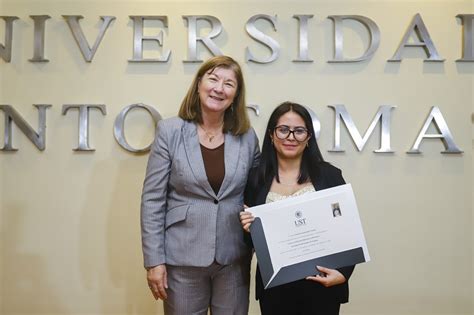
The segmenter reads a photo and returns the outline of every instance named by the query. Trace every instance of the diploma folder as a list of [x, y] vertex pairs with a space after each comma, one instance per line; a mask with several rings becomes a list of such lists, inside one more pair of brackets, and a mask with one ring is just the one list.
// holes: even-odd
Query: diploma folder
[[[246, 209], [254, 215], [255, 219], [250, 228], [251, 235], [265, 289], [305, 278], [319, 273], [315, 266], [321, 266], [334, 269], [370, 261], [367, 247], [360, 220], [354, 195], [350, 183], [330, 188]], [[289, 229], [289, 242], [286, 235], [287, 231], [284, 227], [287, 223], [291, 225]], [[297, 226], [297, 222], [304, 222], [304, 226]], [[289, 218], [293, 218], [293, 222], [287, 222]], [[295, 229], [299, 233], [293, 233], [291, 229]], [[278, 245], [284, 243], [284, 248]], [[292, 255], [287, 253], [293, 251]]]

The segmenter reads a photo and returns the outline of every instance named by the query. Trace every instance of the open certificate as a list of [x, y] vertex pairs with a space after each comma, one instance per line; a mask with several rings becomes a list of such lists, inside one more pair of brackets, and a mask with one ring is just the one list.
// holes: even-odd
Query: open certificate
[[269, 288], [317, 274], [317, 265], [333, 269], [370, 261], [370, 259], [354, 195], [350, 183], [335, 187], [250, 208], [246, 210], [253, 214], [255, 221], [250, 225], [250, 230], [259, 265], [262, 278], [265, 288]]

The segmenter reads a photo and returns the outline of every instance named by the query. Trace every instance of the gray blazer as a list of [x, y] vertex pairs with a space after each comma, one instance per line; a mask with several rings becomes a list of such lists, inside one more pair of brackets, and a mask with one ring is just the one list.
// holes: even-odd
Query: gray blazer
[[195, 124], [176, 117], [159, 121], [154, 142], [149, 157], [143, 189], [141, 207], [141, 229], [144, 266], [149, 267], [165, 263], [169, 265], [207, 267], [215, 260], [220, 264], [227, 265], [249, 257], [249, 249], [243, 239], [243, 232], [239, 219], [239, 213], [243, 208], [243, 194], [249, 172], [259, 158], [260, 153], [257, 138], [253, 129], [240, 136], [236, 136], [226, 133], [224, 150], [225, 160], [225, 176], [218, 194], [215, 194], [208, 181], [204, 166], [197, 131]]

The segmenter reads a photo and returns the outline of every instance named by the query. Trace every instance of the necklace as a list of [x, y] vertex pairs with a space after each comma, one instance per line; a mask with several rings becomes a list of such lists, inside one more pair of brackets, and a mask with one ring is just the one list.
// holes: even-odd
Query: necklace
[[[213, 139], [217, 136], [221, 134], [219, 132], [215, 134], [209, 132], [205, 129], [204, 128], [202, 125], [198, 125], [201, 129], [206, 135], [208, 139], [208, 142], [211, 143], [212, 143]], [[223, 122], [219, 127], [220, 130], [223, 125]]]

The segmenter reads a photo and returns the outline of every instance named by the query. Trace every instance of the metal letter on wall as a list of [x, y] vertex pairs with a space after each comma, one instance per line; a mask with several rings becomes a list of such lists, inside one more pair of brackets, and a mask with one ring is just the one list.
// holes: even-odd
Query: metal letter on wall
[[136, 149], [131, 146], [127, 141], [125, 135], [124, 129], [124, 125], [125, 119], [130, 110], [137, 108], [141, 108], [145, 110], [150, 113], [156, 125], [157, 122], [162, 119], [162, 118], [158, 111], [151, 106], [140, 103], [138, 104], [133, 104], [126, 107], [120, 112], [116, 119], [114, 123], [114, 137], [121, 147], [130, 152], [137, 153], [144, 153], [149, 151], [151, 147], [152, 143], [146, 147], [141, 149]]
[[474, 61], [473, 43], [474, 29], [474, 14], [460, 14], [455, 17], [460, 18], [462, 22], [463, 28], [463, 50], [461, 59], [456, 60], [456, 62], [470, 62]]
[[260, 116], [260, 106], [257, 104], [247, 104], [246, 107], [247, 109], [251, 109], [253, 112], [254, 110], [254, 112], [256, 116]]
[[163, 31], [161, 30], [157, 36], [144, 36], [143, 34], [144, 20], [157, 20], [162, 22], [165, 28], [169, 27], [168, 26], [168, 21], [167, 16], [128, 16], [133, 20], [134, 28], [134, 40], [133, 59], [129, 60], [131, 62], [168, 62], [171, 52], [170, 50], [165, 51], [160, 58], [147, 59], [143, 59], [143, 43], [145, 40], [150, 41], [157, 41], [159, 46], [163, 46]]
[[308, 31], [308, 20], [314, 16], [312, 15], [293, 15], [293, 17], [299, 21], [299, 36], [298, 55], [297, 59], [294, 59], [293, 62], [314, 62], [309, 56]]
[[[380, 42], [380, 31], [376, 23], [372, 20], [364, 16], [356, 15], [332, 15], [327, 17], [334, 21], [334, 59], [327, 61], [331, 63], [358, 62], [370, 59], [375, 53], [379, 46]], [[362, 56], [355, 58], [344, 58], [343, 53], [343, 21], [348, 19], [357, 21], [366, 27], [369, 33], [370, 42], [368, 47]]]
[[49, 60], [44, 58], [44, 51], [45, 29], [45, 21], [51, 17], [48, 15], [30, 15], [34, 22], [34, 51], [33, 58], [28, 60], [31, 62], [49, 62]]
[[276, 25], [277, 19], [275, 15], [275, 17], [263, 14], [259, 14], [251, 17], [247, 22], [245, 28], [248, 34], [254, 39], [263, 44], [269, 48], [272, 54], [268, 59], [263, 60], [255, 58], [248, 47], [246, 48], [245, 57], [247, 62], [250, 61], [257, 63], [268, 63], [272, 62], [278, 58], [280, 53], [280, 46], [278, 42], [269, 36], [258, 30], [255, 24], [258, 19], [262, 19], [268, 21], [272, 26], [275, 32], [277, 30]]
[[39, 105], [35, 104], [34, 105], [38, 110], [38, 132], [36, 132], [16, 110], [12, 106], [8, 105], [0, 105], [0, 110], [4, 112], [5, 119], [4, 140], [4, 147], [0, 149], [0, 151], [16, 151], [19, 149], [13, 148], [12, 142], [13, 138], [12, 129], [12, 122], [14, 122], [19, 128], [38, 149], [42, 151], [45, 149], [45, 141], [46, 119], [46, 109], [52, 105], [44, 104]]
[[101, 104], [64, 104], [62, 108], [62, 114], [66, 115], [67, 111], [72, 108], [79, 110], [79, 119], [78, 123], [79, 139], [78, 147], [72, 150], [77, 151], [95, 151], [95, 149], [89, 146], [89, 110], [92, 108], [99, 109], [103, 115], [106, 115], [106, 106]]
[[0, 16], [5, 22], [5, 41], [4, 45], [0, 44], [0, 57], [6, 62], [10, 62], [11, 60], [12, 45], [13, 25], [13, 21], [19, 18], [16, 16]]
[[344, 152], [345, 150], [341, 148], [340, 137], [341, 139], [341, 117], [345, 124], [350, 135], [358, 150], [361, 151], [364, 147], [368, 139], [373, 132], [379, 120], [381, 121], [381, 125], [380, 148], [373, 151], [377, 153], [389, 153], [393, 152], [391, 148], [390, 137], [391, 111], [396, 106], [384, 105], [380, 106], [364, 136], [362, 137], [356, 127], [351, 117], [348, 113], [344, 105], [329, 105], [329, 107], [333, 108], [335, 112], [335, 143], [333, 149], [328, 152]]
[[105, 33], [108, 28], [110, 24], [115, 18], [114, 16], [100, 16], [103, 22], [101, 26], [100, 30], [92, 49], [91, 49], [79, 23], [79, 19], [84, 17], [80, 15], [63, 15], [63, 16], [71, 30], [72, 33], [77, 43], [84, 58], [87, 62], [91, 62]]
[[321, 124], [315, 112], [309, 107], [305, 105], [304, 106], [308, 111], [310, 114], [312, 120], [313, 126], [314, 135], [316, 140], [319, 139], [321, 128]]
[[[417, 137], [413, 146], [407, 153], [413, 153], [417, 154], [421, 153], [419, 148], [421, 143], [424, 138], [430, 138], [441, 139], [445, 147], [445, 151], [441, 151], [441, 153], [454, 153], [458, 154], [464, 152], [455, 144], [454, 139], [442, 114], [438, 107], [434, 106], [428, 116], [420, 132]], [[433, 121], [435, 126], [440, 133], [441, 134], [427, 134], [428, 129]]]
[[[423, 47], [426, 53], [429, 58], [423, 61], [443, 62], [444, 61], [438, 53], [425, 25], [422, 19], [420, 14], [417, 13], [414, 17], [407, 30], [400, 44], [392, 58], [387, 61], [392, 62], [397, 62], [401, 61], [402, 57], [401, 58], [402, 50], [406, 47]], [[417, 40], [413, 43], [409, 43], [409, 39], [412, 34], [416, 34], [419, 40]]]
[[[203, 15], [191, 15], [187, 16], [181, 16], [187, 21], [188, 29], [188, 59], [182, 62], [200, 62], [204, 61], [197, 58], [197, 42], [201, 41], [205, 47], [209, 50], [209, 52], [215, 56], [218, 55], [222, 55], [222, 53], [218, 47], [211, 39], [216, 37], [220, 34], [222, 30], [222, 26], [220, 20], [213, 16]], [[211, 24], [211, 30], [207, 36], [198, 36], [197, 23], [198, 20], [204, 20]]]

